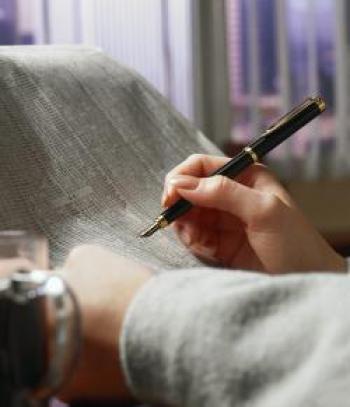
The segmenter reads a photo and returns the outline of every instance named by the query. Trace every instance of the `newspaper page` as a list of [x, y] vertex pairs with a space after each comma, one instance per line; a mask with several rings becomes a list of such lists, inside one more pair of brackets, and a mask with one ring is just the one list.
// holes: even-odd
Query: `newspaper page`
[[84, 47], [70, 46], [30, 46], [26, 47], [0, 47], [0, 224], [2, 229], [38, 230], [49, 239], [52, 267], [60, 266], [73, 246], [88, 243], [99, 244], [123, 255], [160, 269], [196, 266], [200, 262], [184, 248], [170, 228], [161, 231], [147, 239], [140, 239], [137, 234], [161, 212], [160, 200], [165, 174], [192, 153], [221, 153], [172, 108], [164, 98], [136, 73], [122, 66], [98, 50]]

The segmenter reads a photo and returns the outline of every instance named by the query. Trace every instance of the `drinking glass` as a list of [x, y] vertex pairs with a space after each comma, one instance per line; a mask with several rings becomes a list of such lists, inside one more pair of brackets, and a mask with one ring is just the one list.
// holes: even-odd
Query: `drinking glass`
[[47, 270], [49, 265], [48, 254], [48, 244], [45, 237], [35, 232], [16, 230], [5, 230], [0, 232], [0, 259], [11, 260], [19, 259], [24, 260], [23, 264], [27, 264], [38, 269]]

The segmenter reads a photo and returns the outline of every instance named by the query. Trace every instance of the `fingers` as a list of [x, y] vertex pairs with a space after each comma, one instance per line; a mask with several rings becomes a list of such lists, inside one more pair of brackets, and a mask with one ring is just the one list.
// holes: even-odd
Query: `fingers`
[[215, 209], [227, 212], [237, 217], [247, 225], [255, 225], [268, 222], [280, 208], [281, 202], [275, 195], [258, 191], [241, 184], [226, 177], [221, 176], [217, 176], [202, 178], [181, 175], [171, 179], [172, 185], [180, 196], [188, 200], [195, 205], [202, 207]]
[[212, 265], [231, 266], [232, 258], [235, 257], [240, 248], [246, 240], [244, 230], [236, 225], [235, 229], [226, 230], [219, 228], [216, 222], [206, 225], [200, 222], [199, 224], [194, 220], [186, 222], [176, 221], [174, 224], [174, 228], [183, 244], [196, 256], [207, 263]]
[[[195, 154], [190, 156], [183, 162], [177, 166], [167, 174], [165, 181], [164, 189], [162, 199], [162, 205], [168, 207], [177, 201], [180, 197], [172, 181], [173, 178], [181, 175], [187, 175], [197, 177], [207, 177], [219, 168], [226, 164], [231, 159], [227, 157], [212, 156], [201, 154]], [[263, 165], [258, 163], [250, 166], [235, 178], [236, 181], [260, 191], [264, 191], [276, 195], [285, 203], [289, 206], [295, 206], [291, 198], [287, 192], [276, 179], [272, 173]]]
[[217, 156], [213, 156], [201, 154], [194, 154], [189, 156], [186, 160], [181, 163], [169, 172], [166, 178], [170, 178], [175, 175], [184, 174], [191, 175], [199, 177], [204, 177], [208, 176], [222, 166], [227, 163], [230, 159], [229, 157]]
[[227, 163], [231, 159], [227, 157], [212, 156], [201, 154], [193, 154], [184, 161], [170, 171], [167, 175], [165, 179], [165, 183], [164, 188], [162, 199], [162, 206], [171, 206], [174, 202], [180, 198], [176, 191], [169, 182], [174, 176], [181, 175], [190, 175], [198, 177], [205, 177], [209, 175]]

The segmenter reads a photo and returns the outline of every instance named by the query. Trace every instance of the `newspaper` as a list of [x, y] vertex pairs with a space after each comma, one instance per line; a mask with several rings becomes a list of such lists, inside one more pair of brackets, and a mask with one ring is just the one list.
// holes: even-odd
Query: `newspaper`
[[51, 267], [60, 266], [73, 246], [88, 243], [99, 244], [123, 255], [160, 269], [197, 266], [200, 262], [186, 250], [169, 227], [146, 239], [138, 239], [138, 233], [152, 222], [161, 210], [160, 199], [165, 174], [192, 153], [221, 153], [186, 120], [172, 108], [164, 98], [136, 73], [122, 66], [98, 50], [79, 46], [29, 46], [25, 47], [0, 47], [0, 229], [38, 230], [48, 238], [50, 246]]

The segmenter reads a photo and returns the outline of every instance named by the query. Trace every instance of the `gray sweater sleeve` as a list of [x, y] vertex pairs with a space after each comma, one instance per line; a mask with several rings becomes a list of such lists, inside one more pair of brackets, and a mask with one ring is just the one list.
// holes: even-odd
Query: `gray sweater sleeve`
[[207, 269], [193, 269], [162, 273], [153, 277], [139, 292], [129, 308], [123, 327], [120, 345], [123, 367], [129, 385], [135, 396], [144, 401], [176, 406], [300, 407], [335, 407], [350, 406], [350, 279], [348, 275], [318, 274], [271, 277], [259, 274]]

